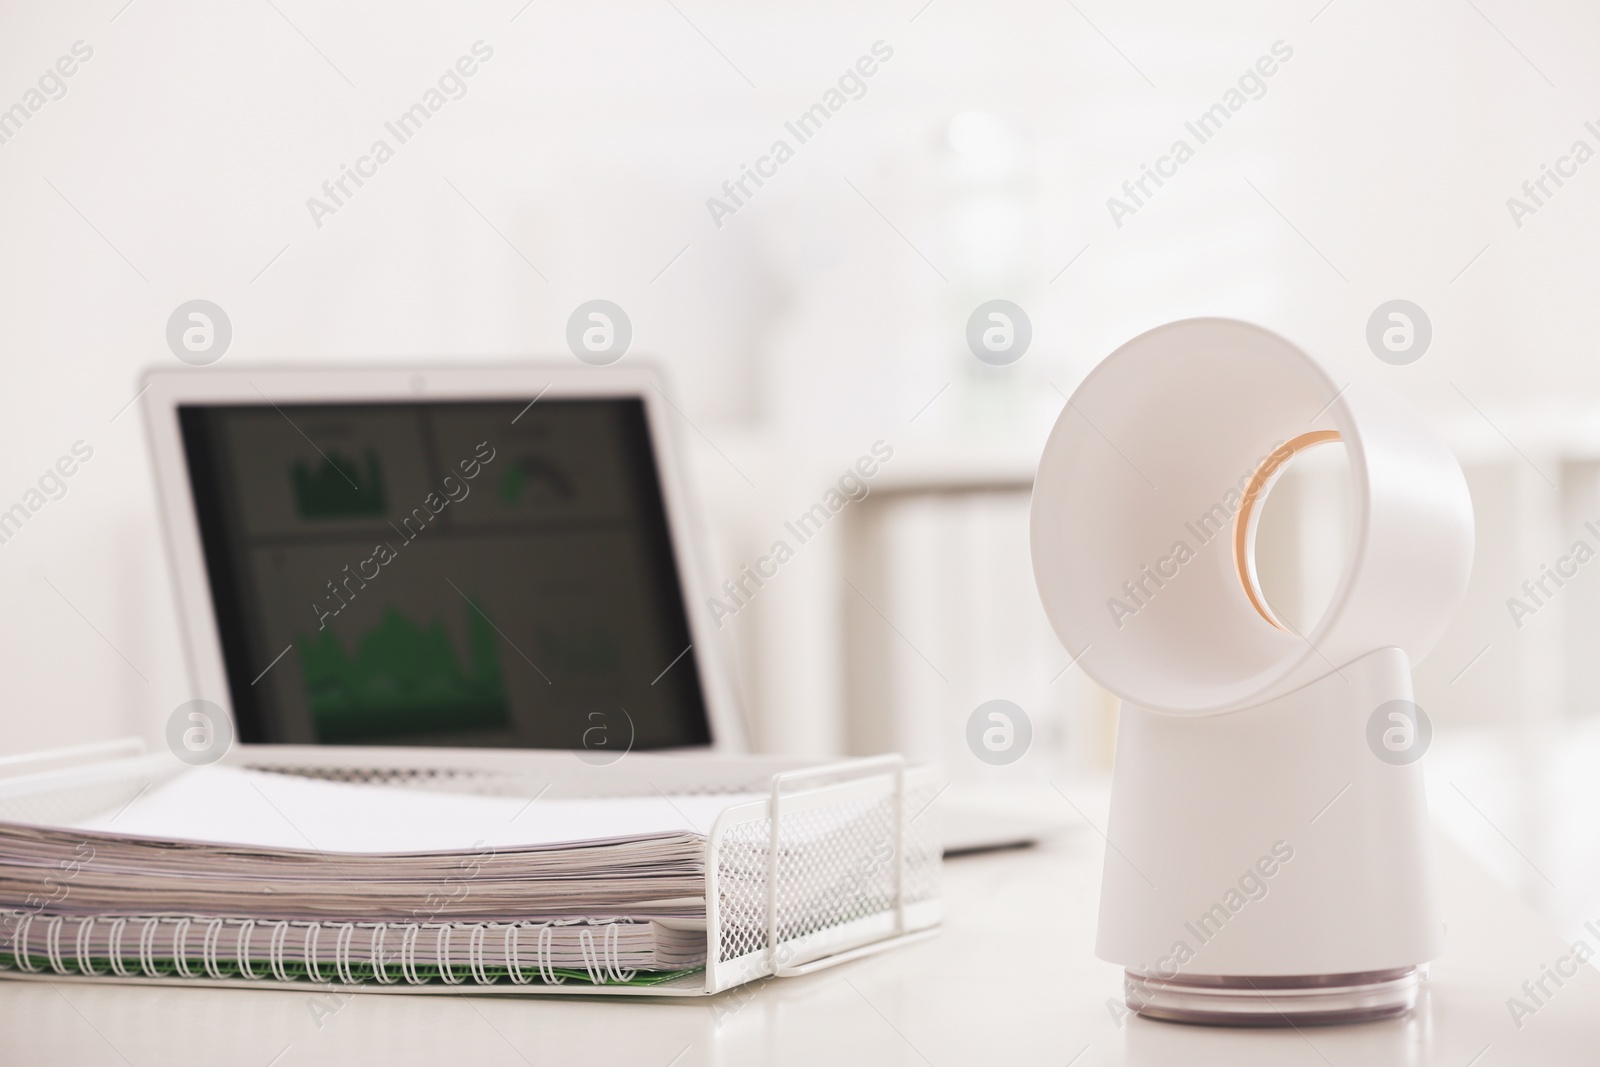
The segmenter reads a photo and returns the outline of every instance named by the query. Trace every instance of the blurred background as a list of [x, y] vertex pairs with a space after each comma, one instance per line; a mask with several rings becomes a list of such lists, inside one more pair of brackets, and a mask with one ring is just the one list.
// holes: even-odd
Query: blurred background
[[[1142, 330], [1188, 315], [1239, 316], [1286, 334], [1348, 378], [1393, 388], [1422, 410], [1461, 457], [1478, 513], [1476, 574], [1452, 631], [1418, 670], [1418, 700], [1436, 727], [1429, 766], [1434, 819], [1566, 931], [1600, 915], [1600, 564], [1584, 568], [1520, 619], [1507, 605], [1600, 521], [1600, 360], [1595, 360], [1600, 86], [1588, 45], [1600, 32], [1600, 9], [1571, 0], [1194, 4], [929, 0], [740, 4], [711, 0], [364, 3], [7, 0], [0, 11], [0, 444], [0, 508], [17, 501], [79, 440], [94, 456], [0, 551], [1, 752], [137, 734], [153, 742], [187, 689], [138, 396], [143, 368], [176, 365], [165, 324], [181, 302], [213, 300], [233, 323], [227, 364], [567, 360], [567, 316], [591, 298], [615, 301], [633, 323], [628, 360], [655, 359], [670, 377], [716, 582], [735, 576], [878, 441], [894, 454], [856, 501], [728, 623], [756, 748], [808, 756], [902, 748], [976, 790], [1089, 786], [1109, 772], [1116, 702], [1073, 668], [1046, 625], [1031, 581], [1026, 523], [1033, 464], [1064, 399], [1099, 359]], [[1286, 603], [1305, 601], [1328, 584], [1316, 471], [1278, 498], [1267, 556]], [[1034, 727], [1030, 752], [1010, 767], [987, 767], [966, 750], [965, 722], [980, 702], [1001, 697], [1024, 707]], [[1031, 320], [1032, 344], [1009, 366], [981, 363], [966, 344], [967, 318], [989, 299], [1014, 301]], [[1415, 303], [1432, 327], [1422, 358], [1392, 366], [1368, 345], [1368, 318], [1397, 298]], [[481, 61], [403, 145], [386, 129], [472, 54]], [[382, 138], [395, 152], [335, 200], [326, 190]], [[726, 192], [781, 139], [794, 150], [761, 184]], [[839, 105], [802, 142], [786, 127], [833, 92]], [[1198, 136], [1189, 127], [1232, 92], [1240, 105]], [[1192, 155], [1161, 164], [1181, 138]]]

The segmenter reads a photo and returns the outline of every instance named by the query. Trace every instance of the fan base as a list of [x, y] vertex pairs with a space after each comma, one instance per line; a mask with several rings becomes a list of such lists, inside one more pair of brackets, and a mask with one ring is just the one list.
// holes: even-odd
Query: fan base
[[1145, 1018], [1193, 1024], [1247, 1027], [1271, 1027], [1321, 1025], [1367, 1022], [1404, 1015], [1415, 1007], [1425, 968], [1417, 966], [1378, 971], [1328, 975], [1262, 977], [1186, 975], [1166, 978], [1130, 971], [1125, 972], [1125, 995], [1128, 1008]]

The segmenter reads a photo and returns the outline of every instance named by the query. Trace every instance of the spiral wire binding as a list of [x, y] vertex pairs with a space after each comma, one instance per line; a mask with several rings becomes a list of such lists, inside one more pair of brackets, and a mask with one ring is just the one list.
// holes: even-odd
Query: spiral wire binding
[[[569, 976], [558, 972], [554, 939], [557, 927], [575, 926], [584, 969], [593, 985], [631, 982], [640, 971], [621, 966], [621, 923], [400, 923], [308, 922], [198, 916], [30, 915], [21, 916], [9, 947], [0, 950], [0, 970], [106, 978], [175, 977], [221, 981], [304, 981], [328, 985], [363, 985], [369, 977], [381, 985], [425, 985], [436, 979], [418, 970], [417, 941], [427, 927], [435, 930], [437, 980], [449, 985], [496, 985], [503, 976], [515, 985], [563, 985]], [[493, 963], [485, 953], [490, 934], [503, 931], [503, 961]], [[94, 935], [98, 923], [106, 928], [105, 968], [97, 970]], [[289, 939], [296, 927], [303, 929], [301, 962], [288, 959]], [[522, 958], [522, 933], [538, 930], [533, 961]], [[267, 934], [265, 959], [253, 958], [252, 949], [258, 926]], [[466, 967], [452, 948], [456, 932], [467, 934]], [[199, 970], [192, 968], [191, 930], [200, 926]], [[323, 930], [336, 933], [330, 961], [319, 949]], [[355, 947], [359, 928], [370, 931], [365, 961]], [[43, 967], [36, 958], [36, 918], [43, 926]], [[137, 929], [137, 945], [127, 945], [130, 924]], [[400, 935], [397, 953], [388, 943], [391, 932]], [[222, 947], [231, 927], [232, 954]], [[64, 951], [63, 937], [71, 936], [71, 948]], [[331, 980], [323, 970], [330, 963], [333, 973]], [[166, 955], [158, 952], [163, 943], [171, 950]]]
[[553, 956], [553, 930], [549, 924], [541, 926], [538, 959], [541, 975], [547, 984], [565, 984], [566, 976], [557, 976], [549, 962]]
[[464, 983], [466, 979], [457, 977], [454, 972], [454, 958], [450, 953], [452, 924], [447, 923], [440, 925], [436, 938], [436, 959], [440, 979], [447, 984], [456, 985]]
[[228, 977], [221, 969], [217, 954], [217, 950], [224, 924], [224, 919], [216, 918], [210, 921], [205, 932], [202, 952], [204, 964], [208, 975], [214, 979], [222, 980]]
[[635, 970], [621, 971], [618, 966], [620, 944], [618, 928], [614, 923], [606, 926], [606, 950], [604, 954], [596, 950], [592, 930], [586, 927], [580, 928], [578, 936], [586, 967], [593, 985], [605, 984], [607, 975], [616, 982], [627, 983], [637, 974]]
[[490, 984], [491, 980], [484, 969], [484, 962], [482, 958], [483, 942], [485, 927], [481, 924], [475, 924], [472, 929], [469, 940], [469, 965], [473, 976], [479, 984]]
[[77, 962], [81, 973], [88, 975], [96, 975], [102, 973], [94, 971], [88, 952], [89, 937], [94, 927], [95, 918], [91, 916], [80, 923], [76, 939], [76, 948]]
[[[128, 971], [122, 961], [122, 938], [128, 920], [124, 917], [117, 917], [112, 920], [109, 947], [109, 954], [111, 969], [117, 976], [126, 978], [133, 977], [132, 972]], [[21, 948], [25, 953], [27, 941], [25, 936], [22, 940]], [[30, 971], [38, 969], [30, 967]]]
[[303, 945], [306, 962], [307, 972], [315, 981], [321, 983], [326, 981], [322, 975], [319, 949], [320, 945], [321, 923], [307, 924]]
[[46, 946], [47, 956], [52, 967], [57, 973], [67, 973], [67, 969], [60, 957], [60, 933], [65, 917], [57, 915], [51, 919], [47, 927]]
[[[269, 946], [269, 961], [274, 976], [280, 981], [291, 981], [292, 977], [285, 968], [283, 953], [290, 925], [287, 921], [280, 921], [275, 926]], [[175, 931], [173, 944], [180, 945], [186, 943]], [[181, 960], [183, 954], [175, 952], [174, 959]]]
[[408, 984], [421, 985], [425, 980], [417, 973], [415, 955], [417, 938], [420, 931], [420, 924], [408, 924], [402, 936], [400, 963], [402, 975]]
[[[159, 927], [160, 918], [152, 918], [145, 921], [145, 926], [140, 935], [140, 962], [144, 973], [151, 977], [157, 977], [161, 973], [157, 966], [154, 956], [154, 947], [155, 935]], [[241, 945], [248, 943], [241, 941]], [[255, 923], [251, 922], [252, 928]]]
[[349, 952], [356, 928], [354, 922], [339, 923], [339, 933], [335, 943], [334, 956], [334, 969], [336, 975], [342, 983], [349, 985], [359, 984], [351, 970]]
[[384, 952], [388, 923], [379, 923], [374, 926], [371, 936], [370, 956], [374, 977], [380, 984], [389, 985], [395, 984], [401, 980], [388, 975], [388, 961], [384, 957]]
[[527, 985], [532, 979], [523, 975], [518, 958], [519, 952], [519, 928], [517, 924], [508, 924], [505, 931], [505, 947], [504, 954], [507, 961], [507, 973], [514, 985]]
[[264, 976], [255, 973], [254, 968], [246, 965], [248, 957], [250, 938], [256, 924], [255, 920], [246, 920], [240, 927], [237, 939], [236, 957], [241, 963], [241, 976], [248, 980], [261, 980]]
[[[184, 917], [179, 919], [173, 935], [174, 944], [187, 945], [188, 931], [192, 921], [189, 917]], [[174, 963], [179, 974], [185, 978], [193, 978], [198, 976], [189, 967], [186, 954], [175, 954]]]

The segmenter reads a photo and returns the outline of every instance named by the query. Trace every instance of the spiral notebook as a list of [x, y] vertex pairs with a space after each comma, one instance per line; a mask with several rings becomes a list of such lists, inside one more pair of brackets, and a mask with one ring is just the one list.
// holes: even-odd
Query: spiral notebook
[[[0, 814], [0, 971], [11, 975], [173, 981], [370, 983], [406, 988], [472, 986], [628, 988], [689, 985], [730, 944], [748, 959], [770, 923], [747, 888], [770, 874], [770, 821], [757, 836], [712, 835], [731, 813], [757, 814], [771, 799], [754, 792], [596, 797], [508, 796], [353, 784], [236, 766], [171, 766], [152, 776], [137, 793], [60, 820], [47, 806], [34, 815], [10, 800]], [[853, 800], [831, 812], [818, 810], [779, 846], [790, 869], [788, 932], [830, 932], [883, 908], [883, 853], [862, 834], [868, 820], [882, 829], [881, 802]], [[716, 890], [708, 863], [714, 836], [725, 889]], [[725, 972], [698, 992], [748, 979]], [[900, 920], [865, 941], [908, 933]], [[850, 857], [853, 846], [876, 865], [869, 873]], [[833, 862], [844, 861], [833, 876], [806, 857]]]

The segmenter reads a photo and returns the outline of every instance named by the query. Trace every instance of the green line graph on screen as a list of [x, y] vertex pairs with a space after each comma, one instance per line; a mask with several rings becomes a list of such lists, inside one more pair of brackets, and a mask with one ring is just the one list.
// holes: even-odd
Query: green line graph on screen
[[301, 519], [319, 519], [376, 516], [385, 514], [386, 498], [382, 468], [377, 453], [369, 448], [364, 453], [364, 466], [335, 449], [331, 449], [317, 461], [297, 459], [290, 466], [296, 512]]
[[441, 617], [420, 624], [392, 605], [386, 608], [377, 624], [357, 637], [352, 655], [331, 628], [297, 637], [306, 695], [318, 742], [346, 743], [376, 740], [404, 735], [508, 726], [509, 712], [495, 631], [486, 617], [471, 602], [465, 607], [466, 662], [464, 667]]
[[501, 500], [504, 507], [512, 507], [525, 500], [536, 505], [573, 501], [576, 495], [572, 480], [560, 467], [543, 457], [531, 455], [516, 459], [504, 469], [499, 486]]

